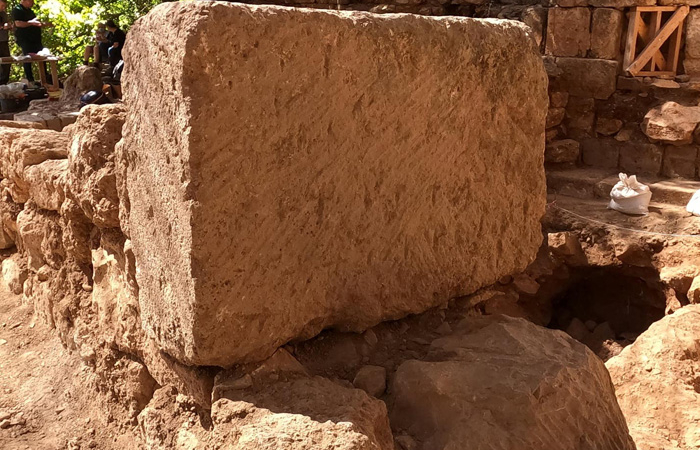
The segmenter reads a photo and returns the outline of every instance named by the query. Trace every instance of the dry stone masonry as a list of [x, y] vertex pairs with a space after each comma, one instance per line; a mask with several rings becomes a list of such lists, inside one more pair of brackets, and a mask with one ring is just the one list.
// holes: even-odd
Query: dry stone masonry
[[[385, 16], [197, 2], [165, 4], [133, 27], [125, 50], [130, 62], [124, 75], [129, 109], [121, 144], [128, 159], [124, 176], [128, 200], [128, 230], [136, 259], [142, 318], [148, 331], [168, 353], [184, 363], [227, 366], [240, 361], [261, 360], [290, 339], [310, 337], [327, 327], [359, 331], [378, 322], [420, 312], [495, 281], [501, 276], [524, 268], [534, 256], [541, 238], [539, 220], [544, 208], [543, 135], [547, 80], [537, 50], [518, 23], [410, 16]], [[222, 27], [241, 31], [233, 50], [218, 34]], [[177, 31], [185, 45], [163, 49], [162, 38]], [[172, 78], [153, 85], [150, 74], [163, 72], [165, 60]], [[210, 64], [220, 54], [227, 54], [232, 64]]]

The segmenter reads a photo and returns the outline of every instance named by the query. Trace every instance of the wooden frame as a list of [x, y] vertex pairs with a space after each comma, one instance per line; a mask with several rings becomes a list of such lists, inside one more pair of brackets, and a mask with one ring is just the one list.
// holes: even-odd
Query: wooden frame
[[[631, 9], [623, 66], [626, 72], [633, 76], [651, 76], [663, 78], [673, 78], [676, 74], [678, 63], [683, 23], [689, 12], [689, 7], [685, 5], [680, 7], [670, 6], [663, 7], [651, 6], [642, 6]], [[637, 51], [640, 46], [639, 41], [643, 46], [642, 51]]]

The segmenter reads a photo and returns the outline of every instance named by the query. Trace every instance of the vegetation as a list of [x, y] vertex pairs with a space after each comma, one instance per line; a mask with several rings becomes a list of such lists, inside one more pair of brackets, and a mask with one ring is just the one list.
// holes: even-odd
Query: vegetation
[[[50, 49], [53, 54], [59, 55], [64, 58], [59, 67], [59, 71], [63, 75], [71, 73], [77, 66], [82, 64], [85, 47], [94, 43], [94, 37], [97, 24], [111, 18], [118, 22], [121, 28], [126, 32], [136, 19], [164, 0], [35, 0], [34, 10], [40, 20], [52, 22], [56, 27], [42, 30], [44, 46]], [[8, 4], [8, 9], [14, 7], [19, 0], [11, 0]], [[15, 47], [12, 54], [21, 54], [20, 49]], [[15, 66], [15, 70], [19, 72], [20, 66]]]

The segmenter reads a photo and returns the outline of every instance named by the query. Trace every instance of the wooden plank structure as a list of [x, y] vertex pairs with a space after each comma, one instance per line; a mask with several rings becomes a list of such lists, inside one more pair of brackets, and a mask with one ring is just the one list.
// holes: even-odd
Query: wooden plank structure
[[689, 12], [689, 6], [641, 6], [633, 8], [630, 12], [630, 20], [623, 63], [626, 72], [633, 76], [648, 76], [664, 78], [673, 78], [676, 74], [680, 49], [683, 23]]
[[[22, 65], [26, 63], [37, 63], [40, 80], [41, 85], [47, 88], [48, 91], [59, 91], [58, 70], [57, 63], [63, 58], [59, 57], [48, 57], [50, 58], [38, 59], [16, 60], [8, 61], [10, 60], [0, 61], [0, 64], [5, 65], [17, 64]], [[48, 63], [51, 73], [52, 83], [48, 84], [46, 77], [46, 64]]]

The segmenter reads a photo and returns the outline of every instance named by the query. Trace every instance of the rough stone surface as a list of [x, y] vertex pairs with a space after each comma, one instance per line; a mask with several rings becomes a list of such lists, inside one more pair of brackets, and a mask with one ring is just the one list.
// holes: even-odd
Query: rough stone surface
[[387, 374], [385, 368], [380, 366], [373, 366], [369, 365], [367, 366], [363, 366], [357, 373], [353, 381], [353, 385], [357, 388], [363, 390], [373, 397], [378, 397], [382, 395], [386, 388], [386, 378]]
[[623, 121], [619, 119], [613, 118], [597, 117], [595, 131], [599, 134], [606, 136], [610, 136], [615, 134], [619, 132], [623, 125]]
[[687, 292], [687, 296], [690, 303], [696, 304], [700, 304], [700, 277], [694, 277], [691, 286]]
[[[313, 336], [328, 326], [358, 332], [380, 321], [422, 311], [496, 281], [502, 275], [522, 270], [534, 256], [541, 239], [539, 220], [544, 209], [543, 142], [547, 99], [546, 78], [539, 54], [522, 23], [308, 10], [224, 3], [162, 3], [132, 27], [125, 49], [124, 89], [129, 110], [120, 147], [124, 153], [129, 238], [133, 241], [143, 324], [164, 350], [184, 363], [227, 366], [240, 361], [262, 360], [286, 340]], [[238, 29], [236, 51], [220, 36], [223, 28]], [[231, 64], [211, 64], [225, 53]], [[184, 45], [163, 47], [169, 39]], [[270, 52], [282, 57], [271, 63]], [[455, 107], [468, 101], [469, 109]], [[208, 70], [189, 70], [204, 65]]]
[[580, 145], [576, 140], [571, 139], [554, 141], [546, 145], [545, 152], [545, 161], [552, 163], [573, 163], [577, 161], [579, 155]]
[[35, 205], [27, 204], [22, 212], [18, 214], [17, 221], [18, 231], [22, 249], [27, 252], [28, 262], [28, 267], [35, 272], [45, 265], [58, 270], [65, 257], [65, 253], [62, 243], [62, 233], [59, 221], [59, 216], [56, 212], [37, 209]]
[[556, 58], [556, 66], [561, 71], [560, 75], [556, 77], [552, 84], [555, 89], [566, 90], [572, 95], [600, 99], [608, 99], [614, 92], [616, 87], [616, 83], [619, 67], [619, 62], [600, 59], [570, 58]]
[[546, 128], [551, 128], [557, 126], [561, 124], [564, 118], [566, 112], [565, 108], [561, 107], [557, 107], [553, 108], [549, 108], [548, 113], [546, 119]]
[[666, 177], [675, 177], [694, 178], [696, 174], [696, 165], [698, 150], [696, 146], [685, 146], [681, 147], [671, 146], [667, 146], [664, 152], [662, 174]]
[[672, 143], [676, 145], [690, 144], [693, 139], [693, 133], [697, 125], [700, 121], [700, 107], [696, 106], [684, 106], [672, 101], [668, 101], [650, 110], [645, 116], [641, 126], [642, 130], [650, 139]]
[[127, 113], [123, 105], [90, 105], [82, 110], [73, 130], [69, 156], [70, 168], [69, 184], [71, 190], [87, 217], [100, 228], [119, 227], [119, 202], [115, 170], [115, 146], [121, 137], [121, 130]]
[[522, 22], [529, 26], [532, 30], [532, 34], [536, 44], [539, 46], [542, 42], [544, 35], [545, 24], [547, 19], [547, 9], [540, 6], [533, 6], [525, 9], [522, 14], [521, 17]]
[[593, 8], [591, 31], [591, 56], [595, 58], [614, 60], [618, 58], [620, 53], [620, 43], [623, 27], [623, 23], [625, 16], [623, 12], [615, 9], [607, 8]]
[[685, 21], [685, 55], [686, 59], [700, 59], [700, 10], [696, 9], [691, 9]]
[[591, 41], [591, 32], [590, 28], [591, 18], [591, 14], [589, 8], [549, 8], [548, 13], [547, 35], [546, 46], [546, 53], [550, 55], [570, 57], [582, 57], [586, 55], [589, 49]]
[[19, 203], [25, 203], [29, 197], [29, 183], [24, 179], [25, 169], [30, 166], [36, 165], [48, 160], [59, 159], [65, 159], [68, 151], [68, 138], [66, 134], [50, 130], [3, 128], [0, 132], [0, 146], [4, 151], [0, 152], [0, 175], [12, 184], [11, 193], [13, 200]]
[[16, 253], [10, 257], [3, 260], [1, 265], [3, 279], [9, 290], [15, 294], [22, 294], [24, 282], [27, 279], [28, 273], [25, 259], [20, 254]]
[[686, 306], [654, 323], [629, 346], [606, 364], [615, 386], [618, 400], [630, 428], [630, 432], [640, 449], [656, 450], [669, 449], [690, 449], [700, 447], [700, 424], [697, 420], [697, 406], [700, 401], [697, 375], [700, 371], [700, 362], [696, 356], [700, 347], [700, 305]]
[[659, 146], [654, 144], [634, 143], [625, 143], [620, 146], [620, 151], [619, 168], [626, 173], [633, 174], [658, 175], [661, 170], [663, 154], [663, 149]]
[[139, 414], [140, 429], [148, 448], [152, 450], [168, 449], [275, 450], [325, 450], [329, 449], [364, 450], [393, 450], [393, 442], [385, 405], [380, 401], [371, 398], [361, 390], [347, 388], [320, 377], [298, 377], [269, 383], [265, 389], [248, 388], [232, 391], [230, 397], [217, 400], [211, 407], [211, 429], [207, 432], [200, 426], [198, 420], [191, 420], [182, 404], [190, 403], [169, 386], [157, 390], [149, 405]]
[[624, 418], [616, 401], [613, 386], [603, 363], [587, 348], [560, 332], [542, 328], [524, 320], [498, 316], [464, 321], [453, 335], [434, 341], [425, 361], [411, 360], [399, 365], [391, 385], [390, 406], [392, 426], [406, 431], [423, 444], [422, 448], [463, 448], [464, 442], [469, 442], [470, 448], [517, 449], [530, 448], [559, 450], [588, 448], [603, 449], [634, 449]]
[[617, 168], [620, 156], [620, 146], [622, 145], [613, 139], [584, 139], [581, 146], [582, 160], [585, 165], [602, 168]]
[[55, 211], [59, 211], [66, 195], [66, 178], [68, 174], [68, 160], [63, 159], [61, 160], [48, 160], [36, 165], [30, 166], [25, 169], [23, 178], [28, 183], [29, 189], [29, 196], [40, 208]]
[[569, 98], [569, 93], [564, 91], [556, 91], [554, 92], [550, 92], [549, 96], [550, 98], [550, 108], [566, 108]]

